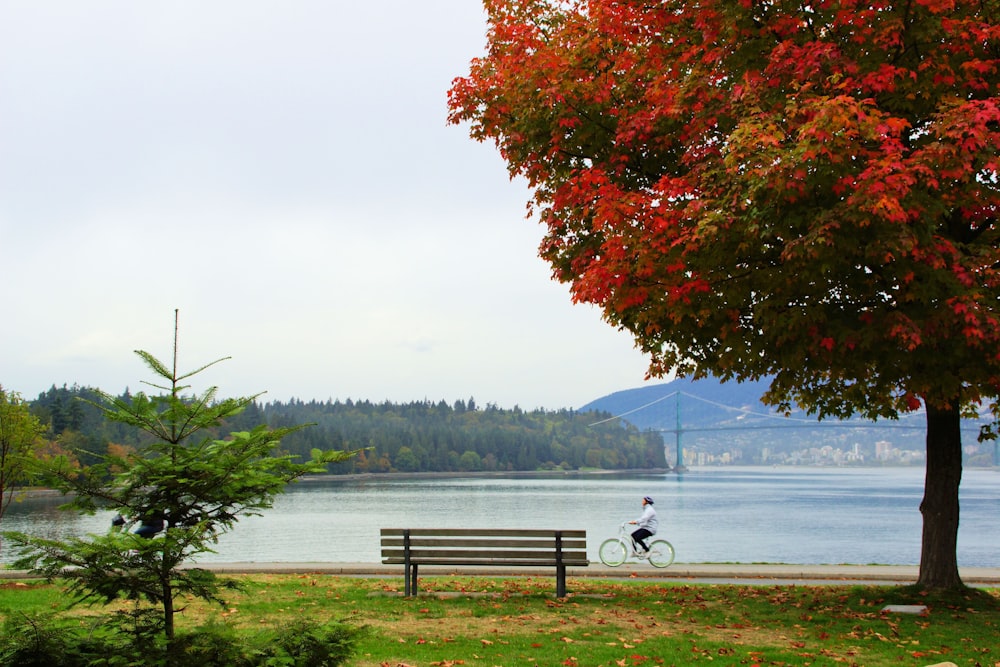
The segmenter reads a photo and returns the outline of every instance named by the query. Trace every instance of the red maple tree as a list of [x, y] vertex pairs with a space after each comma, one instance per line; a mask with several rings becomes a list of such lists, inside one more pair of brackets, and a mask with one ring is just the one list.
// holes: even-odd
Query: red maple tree
[[928, 588], [961, 588], [956, 555], [962, 463], [960, 417], [993, 402], [1000, 392], [1000, 264], [998, 154], [1000, 143], [1000, 4], [995, 0], [819, 0], [809, 3], [774, 0], [486, 0], [489, 26], [487, 51], [449, 91], [450, 122], [469, 124], [474, 139], [495, 141], [512, 174], [525, 177], [532, 188], [532, 209], [548, 230], [539, 251], [578, 301], [598, 304], [609, 324], [628, 330], [651, 360], [649, 375], [686, 374], [741, 380], [774, 377], [764, 400], [787, 409], [793, 402], [823, 417], [893, 418], [924, 406], [927, 417], [927, 458], [919, 584]]

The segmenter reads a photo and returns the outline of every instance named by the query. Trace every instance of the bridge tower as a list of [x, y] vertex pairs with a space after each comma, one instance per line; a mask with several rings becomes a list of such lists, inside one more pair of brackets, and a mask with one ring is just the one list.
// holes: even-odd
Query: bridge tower
[[684, 464], [682, 442], [682, 434], [683, 430], [681, 424], [681, 391], [675, 392], [675, 430], [676, 462], [673, 471], [678, 474], [689, 471]]

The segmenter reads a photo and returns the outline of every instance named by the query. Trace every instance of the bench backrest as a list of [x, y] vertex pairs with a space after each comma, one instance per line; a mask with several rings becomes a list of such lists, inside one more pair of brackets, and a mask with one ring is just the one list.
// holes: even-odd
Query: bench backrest
[[442, 529], [418, 528], [411, 529], [386, 528], [380, 531], [383, 564], [405, 564], [408, 558], [410, 563], [425, 565], [497, 565], [550, 566], [554, 565], [585, 566], [589, 563], [586, 551], [586, 530], [446, 528]]

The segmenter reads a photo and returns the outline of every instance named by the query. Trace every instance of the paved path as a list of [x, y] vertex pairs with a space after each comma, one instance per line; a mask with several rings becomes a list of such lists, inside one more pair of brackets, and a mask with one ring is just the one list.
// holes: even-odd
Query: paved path
[[[801, 565], [769, 564], [696, 564], [676, 563], [667, 568], [659, 569], [644, 563], [629, 563], [613, 568], [594, 562], [588, 568], [567, 568], [567, 575], [571, 577], [610, 578], [642, 578], [715, 582], [743, 581], [753, 583], [787, 582], [791, 581], [820, 583], [875, 582], [910, 584], [917, 580], [918, 566]], [[221, 572], [241, 573], [262, 572], [304, 573], [323, 573], [359, 576], [402, 576], [402, 567], [363, 563], [216, 563], [203, 566]], [[499, 567], [437, 567], [423, 565], [420, 569], [422, 577], [453, 573], [485, 576], [532, 575], [553, 576], [553, 568]], [[1000, 568], [961, 568], [960, 574], [967, 585], [1000, 585]]]
[[[813, 584], [850, 584], [854, 583], [903, 584], [916, 583], [918, 566], [878, 565], [717, 564], [698, 564], [676, 563], [665, 569], [658, 569], [644, 563], [627, 563], [614, 569], [596, 562], [585, 568], [567, 568], [568, 577], [611, 578], [644, 578], [696, 583], [724, 583], [773, 584], [790, 583]], [[199, 566], [220, 573], [239, 573], [326, 574], [346, 576], [371, 576], [402, 577], [402, 567], [382, 565], [378, 563], [337, 563], [323, 562], [277, 563], [250, 562], [246, 563], [206, 563]], [[512, 567], [462, 567], [458, 568], [421, 566], [421, 576], [447, 575], [454, 574], [492, 576], [554, 576], [553, 568]], [[960, 568], [960, 574], [966, 585], [1000, 587], [1000, 568]], [[0, 569], [0, 578], [29, 578], [26, 572]]]

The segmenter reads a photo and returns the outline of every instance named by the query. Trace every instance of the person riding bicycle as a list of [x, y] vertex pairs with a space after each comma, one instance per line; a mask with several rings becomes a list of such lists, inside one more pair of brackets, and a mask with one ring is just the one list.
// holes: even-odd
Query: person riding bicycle
[[646, 539], [656, 534], [658, 526], [658, 521], [656, 512], [653, 506], [654, 503], [652, 498], [648, 496], [644, 496], [642, 500], [643, 512], [639, 518], [628, 522], [639, 527], [631, 533], [632, 539], [636, 546], [637, 553], [643, 554], [648, 551], [648, 547], [645, 542]]

